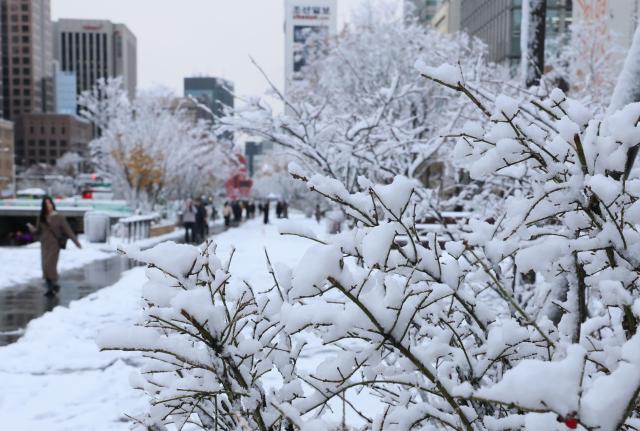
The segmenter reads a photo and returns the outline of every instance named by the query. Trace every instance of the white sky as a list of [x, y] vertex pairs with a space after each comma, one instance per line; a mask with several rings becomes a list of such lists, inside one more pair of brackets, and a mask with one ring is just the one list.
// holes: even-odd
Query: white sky
[[[249, 55], [255, 59], [280, 89], [283, 85], [284, 76], [284, 0], [52, 0], [52, 18], [78, 18], [105, 19], [126, 24], [136, 34], [138, 45], [138, 89], [144, 89], [159, 85], [170, 88], [178, 94], [182, 94], [182, 77], [196, 75], [212, 75], [226, 78], [234, 81], [237, 96], [261, 95], [267, 88], [265, 81], [249, 60]], [[363, 0], [338, 0], [340, 22], [344, 22], [351, 9]]]

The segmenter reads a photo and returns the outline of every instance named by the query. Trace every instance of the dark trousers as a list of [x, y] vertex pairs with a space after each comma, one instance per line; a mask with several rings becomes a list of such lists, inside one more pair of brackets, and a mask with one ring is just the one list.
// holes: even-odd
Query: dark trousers
[[185, 243], [190, 243], [194, 241], [195, 240], [194, 235], [194, 223], [192, 222], [186, 222], [184, 223], [185, 235]]

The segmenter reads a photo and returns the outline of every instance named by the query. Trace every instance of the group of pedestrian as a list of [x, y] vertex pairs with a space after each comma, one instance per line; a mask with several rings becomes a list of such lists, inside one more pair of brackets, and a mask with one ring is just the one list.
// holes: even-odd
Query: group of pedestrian
[[278, 219], [284, 218], [288, 218], [288, 204], [286, 201], [282, 200], [277, 202], [276, 207], [276, 215]]
[[251, 219], [255, 217], [256, 209], [255, 203], [251, 201], [231, 201], [233, 202], [226, 201], [223, 207], [223, 214], [225, 227], [229, 227], [232, 225], [236, 226], [240, 224], [243, 219], [246, 220]]
[[185, 206], [182, 212], [182, 221], [185, 232], [185, 243], [201, 243], [209, 236], [208, 215], [206, 207], [202, 198], [196, 198], [195, 202], [191, 199], [187, 199]]

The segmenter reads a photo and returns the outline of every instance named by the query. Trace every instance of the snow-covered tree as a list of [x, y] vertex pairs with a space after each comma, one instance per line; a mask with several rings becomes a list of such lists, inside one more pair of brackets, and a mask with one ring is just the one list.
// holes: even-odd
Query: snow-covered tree
[[[609, 431], [640, 428], [640, 334], [636, 334], [640, 315], [640, 231], [640, 174], [628, 150], [640, 142], [640, 103], [630, 104], [612, 114], [599, 117], [558, 90], [543, 98], [532, 96], [526, 100], [479, 94], [466, 85], [455, 66], [420, 67], [420, 73], [438, 84], [465, 95], [488, 123], [468, 123], [461, 131], [455, 155], [468, 163], [471, 178], [482, 179], [508, 171], [526, 181], [528, 187], [504, 195], [499, 218], [471, 217], [467, 224], [438, 233], [421, 234], [415, 223], [416, 181], [397, 175], [391, 184], [377, 185], [360, 176], [355, 190], [328, 175], [309, 174], [304, 167], [291, 166], [291, 172], [314, 192], [341, 206], [356, 222], [353, 230], [324, 239], [291, 225], [287, 233], [307, 237], [314, 244], [294, 268], [267, 263], [274, 282], [268, 286], [251, 286], [233, 277], [212, 244], [203, 249], [166, 244], [152, 251], [128, 250], [129, 255], [149, 264], [149, 280], [143, 291], [145, 309], [138, 328], [104, 334], [101, 347], [141, 351], [151, 358], [136, 384], [150, 395], [153, 406], [141, 421], [146, 426], [193, 421], [205, 429], [314, 430], [338, 429], [340, 422], [335, 410], [342, 405], [356, 416], [351, 425], [355, 429], [384, 430], [485, 430], [532, 429], [543, 431], [574, 429]], [[324, 346], [325, 357], [305, 361], [305, 352], [312, 344]], [[529, 271], [539, 274], [534, 285], [521, 275]]]
[[136, 207], [151, 206], [161, 198], [184, 198], [201, 192], [229, 173], [227, 167], [230, 163], [231, 145], [215, 138], [209, 123], [202, 121], [194, 122], [189, 116], [187, 111], [173, 103], [174, 97], [166, 92], [156, 91], [140, 94], [134, 101], [129, 100], [120, 79], [99, 80], [92, 90], [83, 93], [79, 99], [82, 115], [94, 123], [101, 133], [90, 145], [94, 164], [99, 171], [111, 178], [115, 189]]
[[364, 14], [329, 45], [326, 56], [306, 67], [303, 80], [293, 82], [290, 94], [284, 95], [274, 88], [273, 92], [284, 106], [284, 113], [278, 114], [262, 99], [251, 99], [247, 105], [224, 120], [228, 128], [263, 137], [288, 150], [293, 158], [310, 170], [323, 173], [346, 184], [349, 190], [357, 188], [357, 176], [364, 175], [375, 181], [388, 182], [396, 175], [423, 177], [426, 183], [435, 181], [427, 173], [436, 171], [438, 178], [445, 177], [452, 183], [454, 176], [449, 161], [446, 136], [466, 119], [478, 115], [458, 99], [447, 96], [441, 88], [427, 87], [411, 70], [415, 58], [420, 57], [425, 64], [437, 64], [453, 58], [461, 60], [454, 73], [464, 72], [464, 80], [475, 83], [483, 74], [499, 81], [503, 76], [482, 61], [486, 50], [480, 42], [465, 35], [445, 35], [433, 30], [387, 17], [382, 20], [377, 14]]

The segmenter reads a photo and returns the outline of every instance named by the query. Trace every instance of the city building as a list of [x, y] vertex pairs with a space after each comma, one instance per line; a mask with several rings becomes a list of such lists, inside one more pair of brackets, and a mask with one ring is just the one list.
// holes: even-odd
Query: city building
[[439, 7], [431, 19], [432, 26], [437, 30], [443, 33], [454, 33], [460, 30], [461, 22], [461, 6], [462, 0], [441, 0]]
[[214, 119], [223, 116], [225, 107], [234, 108], [234, 86], [232, 82], [224, 79], [212, 77], [188, 77], [184, 79], [184, 96], [188, 98], [193, 98], [209, 109], [210, 113], [198, 108], [196, 116], [200, 119], [216, 121]]
[[245, 142], [245, 156], [247, 160], [247, 165], [249, 177], [253, 177], [262, 165], [263, 163], [263, 156], [272, 152], [274, 147], [273, 142], [267, 141], [257, 142], [253, 141]]
[[[582, 21], [599, 21], [608, 28], [608, 35], [601, 35], [601, 37], [608, 37], [609, 35], [614, 38], [614, 43], [624, 50], [629, 49], [640, 18], [640, 0], [578, 0], [574, 1], [573, 12], [573, 20], [577, 22]], [[583, 36], [588, 37], [594, 35], [576, 35], [579, 37]]]
[[9, 121], [0, 119], [0, 197], [12, 196], [15, 192], [15, 180], [14, 149], [14, 132], [13, 123]]
[[77, 111], [77, 85], [76, 74], [72, 71], [63, 71], [56, 67], [54, 75], [54, 92], [55, 98], [54, 109], [55, 113], [62, 114], [68, 114], [75, 115]]
[[61, 19], [54, 23], [55, 35], [55, 57], [63, 72], [76, 72], [76, 94], [91, 89], [98, 79], [112, 77], [121, 77], [125, 88], [131, 99], [135, 97], [137, 85], [137, 41], [135, 35], [124, 25], [105, 20], [67, 19]]
[[88, 145], [93, 138], [93, 125], [89, 122], [74, 115], [58, 114], [51, 113], [47, 114], [34, 113], [24, 115], [22, 119], [23, 132], [22, 133], [20, 147], [24, 148], [24, 152], [18, 159], [26, 166], [38, 163], [54, 164], [65, 152], [75, 152], [84, 157], [88, 157]]
[[337, 35], [337, 0], [285, 0], [285, 94], [289, 94], [288, 90], [293, 81], [303, 79], [303, 67], [314, 57], [321, 53], [329, 39]]
[[405, 17], [410, 18], [415, 18], [419, 23], [426, 24], [431, 24], [434, 17], [438, 11], [443, 0], [404, 0], [404, 5]]
[[[522, 0], [462, 0], [460, 12], [461, 16], [461, 29], [485, 42], [488, 46], [489, 53], [488, 60], [509, 65], [517, 65], [520, 61], [521, 54], [520, 45], [520, 37], [522, 13]], [[572, 18], [572, 0], [547, 0], [546, 21], [546, 46], [548, 47], [561, 35], [566, 33]]]
[[53, 108], [53, 48], [52, 25], [50, 17], [50, 0], [0, 0], [0, 37], [2, 49], [2, 117], [17, 122], [22, 114], [34, 112], [51, 112]]

